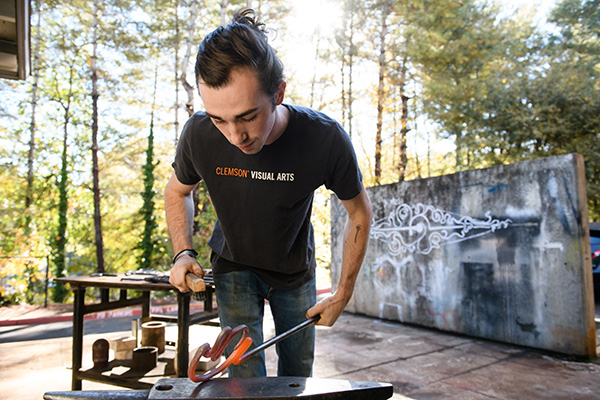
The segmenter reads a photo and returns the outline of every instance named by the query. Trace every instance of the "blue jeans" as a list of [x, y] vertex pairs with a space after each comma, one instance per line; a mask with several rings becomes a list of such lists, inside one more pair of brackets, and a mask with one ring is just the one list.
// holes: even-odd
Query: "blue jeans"
[[[221, 325], [233, 328], [243, 324], [249, 327], [249, 335], [253, 341], [252, 348], [263, 343], [263, 321], [265, 300], [269, 301], [277, 335], [281, 334], [306, 320], [306, 311], [316, 303], [316, 287], [314, 278], [294, 290], [277, 290], [265, 284], [253, 272], [245, 270], [214, 275], [217, 302]], [[314, 357], [315, 335], [315, 326], [310, 326], [276, 344], [278, 359], [278, 376], [288, 376], [311, 377]], [[266, 376], [264, 351], [238, 365], [229, 366], [229, 377], [247, 377]], [[229, 356], [240, 338], [238, 334], [226, 349], [225, 355]]]

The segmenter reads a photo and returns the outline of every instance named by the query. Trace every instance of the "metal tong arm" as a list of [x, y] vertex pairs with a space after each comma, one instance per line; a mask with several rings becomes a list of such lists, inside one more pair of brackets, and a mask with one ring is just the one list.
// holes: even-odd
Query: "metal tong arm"
[[320, 314], [313, 317], [296, 326], [281, 334], [276, 336], [242, 355], [239, 360], [240, 363], [261, 352], [267, 348], [281, 341], [314, 323], [320, 320]]
[[[204, 382], [209, 380], [226, 369], [229, 365], [233, 364], [238, 365], [256, 354], [294, 334], [312, 324], [320, 319], [320, 314], [311, 318], [283, 333], [271, 339], [250, 351], [246, 352], [252, 343], [252, 339], [247, 337], [248, 329], [245, 325], [241, 325], [233, 329], [229, 327], [224, 328], [218, 337], [213, 347], [206, 343], [199, 347], [190, 361], [188, 369], [188, 377], [194, 382]], [[229, 342], [241, 332], [242, 336], [231, 355], [221, 364], [213, 370], [201, 376], [195, 374], [196, 367], [201, 357], [205, 357], [210, 358], [215, 361], [220, 358]]]

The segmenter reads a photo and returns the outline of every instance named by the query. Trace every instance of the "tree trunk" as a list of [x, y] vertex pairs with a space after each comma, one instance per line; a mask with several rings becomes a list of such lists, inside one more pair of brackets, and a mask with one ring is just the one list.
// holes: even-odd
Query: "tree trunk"
[[[61, 160], [61, 169], [59, 185], [59, 192], [58, 223], [54, 253], [54, 277], [59, 278], [65, 276], [66, 257], [65, 256], [67, 223], [68, 197], [67, 191], [68, 183], [68, 127], [70, 116], [70, 97], [64, 109], [64, 121], [63, 144], [63, 148]], [[57, 281], [53, 293], [53, 301], [56, 303], [62, 303], [67, 293], [63, 283]]]
[[28, 164], [27, 183], [25, 199], [25, 235], [29, 236], [31, 229], [31, 219], [30, 208], [33, 202], [34, 166], [36, 122], [36, 112], [38, 96], [39, 68], [41, 33], [41, 12], [42, 0], [37, 0], [37, 20], [35, 46], [33, 57], [33, 71], [32, 97], [31, 102], [32, 106], [30, 128], [30, 136], [28, 156]]
[[407, 135], [409, 131], [408, 124], [408, 102], [409, 98], [406, 94], [406, 89], [408, 54], [405, 52], [402, 62], [400, 73], [400, 78], [399, 87], [401, 102], [401, 125], [399, 147], [398, 181], [402, 182], [406, 179], [407, 159]]
[[97, 272], [101, 273], [105, 271], [104, 260], [100, 201], [99, 170], [98, 159], [98, 142], [97, 138], [98, 134], [98, 100], [99, 96], [97, 84], [98, 76], [96, 65], [97, 57], [97, 51], [98, 7], [97, 0], [94, 1], [94, 9], [92, 35], [93, 52], [91, 60], [92, 99], [92, 160], [93, 164], [92, 168], [93, 188], [94, 215], [95, 237], [97, 264]]
[[[186, 110], [189, 119], [194, 113], [194, 96], [195, 86], [188, 82], [186, 73], [190, 61], [192, 57], [192, 53], [196, 45], [194, 37], [198, 12], [198, 4], [197, 0], [194, 0], [190, 6], [189, 27], [186, 39], [186, 51], [181, 63], [181, 73], [180, 81], [187, 94]], [[197, 216], [200, 214], [199, 186], [193, 190], [194, 211], [193, 234], [197, 233], [200, 229]], [[226, 1], [221, 2], [226, 5]]]
[[353, 128], [352, 124], [353, 120], [353, 93], [352, 89], [353, 83], [353, 64], [354, 60], [353, 58], [355, 50], [354, 39], [354, 5], [350, 12], [350, 25], [349, 48], [349, 55], [348, 66], [349, 70], [348, 75], [348, 133], [351, 139]]
[[178, 8], [179, 0], [175, 0], [175, 5], [174, 9], [175, 15], [175, 49], [174, 54], [175, 90], [175, 95], [174, 118], [174, 131], [175, 145], [177, 144], [179, 132], [178, 112], [179, 110], [179, 59], [180, 37], [179, 27]]
[[[68, 219], [68, 129], [70, 122], [71, 116], [70, 112], [73, 93], [73, 85], [74, 81], [75, 65], [71, 64], [69, 67], [69, 88], [66, 99], [61, 99], [59, 90], [57, 84], [57, 96], [64, 110], [63, 125], [63, 149], [61, 159], [61, 167], [60, 180], [58, 184], [59, 191], [58, 224], [55, 242], [55, 247], [53, 256], [54, 276], [58, 278], [66, 276], [66, 239]], [[62, 303], [67, 295], [67, 291], [64, 283], [60, 282], [56, 282], [53, 293], [53, 301], [56, 303]]]
[[188, 98], [185, 107], [189, 118], [194, 114], [194, 90], [195, 86], [189, 83], [187, 79], [187, 72], [189, 63], [196, 45], [194, 37], [198, 12], [198, 4], [197, 0], [193, 0], [190, 6], [189, 27], [186, 39], [186, 51], [182, 60], [180, 80], [185, 91], [186, 91]]
[[342, 80], [341, 84], [342, 90], [341, 94], [342, 108], [342, 124], [346, 129], [348, 134], [352, 139], [353, 128], [352, 124], [353, 120], [353, 114], [352, 110], [353, 104], [353, 70], [354, 56], [356, 53], [356, 47], [354, 43], [355, 23], [354, 17], [357, 12], [358, 2], [355, 0], [345, 0], [343, 5], [344, 9], [344, 24], [336, 40], [337, 40], [341, 50], [340, 55], [341, 62], [340, 71]]
[[320, 31], [318, 28], [315, 30], [315, 34], [317, 37], [317, 42], [315, 48], [314, 62], [313, 69], [313, 74], [311, 82], [310, 103], [309, 107], [312, 108], [314, 107], [315, 88], [317, 76], [317, 65], [319, 60], [320, 44], [321, 38]]
[[[59, 221], [56, 240], [55, 258], [54, 262], [55, 266], [54, 277], [59, 278], [65, 276], [66, 256], [65, 258], [66, 248], [67, 214], [68, 206], [67, 182], [68, 178], [68, 161], [67, 157], [68, 143], [68, 129], [69, 111], [67, 107], [65, 110], [65, 121], [63, 143], [63, 150], [61, 162], [61, 172], [59, 186]], [[62, 282], [56, 282], [53, 299], [54, 303], [62, 303], [67, 293]]]
[[387, 2], [383, 3], [381, 11], [381, 28], [380, 35], [379, 58], [379, 74], [377, 96], [378, 94], [377, 111], [376, 140], [375, 147], [375, 169], [374, 174], [376, 186], [381, 183], [381, 169], [382, 147], [382, 136], [383, 116], [384, 102], [385, 98], [384, 83], [386, 71], [385, 53], [386, 51], [387, 22], [387, 16], [389, 9]]
[[463, 169], [463, 160], [462, 153], [464, 145], [463, 142], [463, 136], [462, 132], [460, 128], [456, 128], [455, 131], [455, 147], [456, 145], [455, 156], [456, 158], [455, 163], [456, 171], [462, 171]]
[[220, 10], [221, 18], [221, 26], [223, 26], [227, 25], [227, 12], [228, 0], [221, 0], [220, 5], [220, 7], [221, 11]]
[[341, 122], [342, 126], [346, 127], [346, 114], [347, 110], [346, 97], [345, 80], [346, 60], [345, 47], [342, 47], [340, 57], [341, 55], [340, 77], [341, 75], [341, 113], [342, 111]]

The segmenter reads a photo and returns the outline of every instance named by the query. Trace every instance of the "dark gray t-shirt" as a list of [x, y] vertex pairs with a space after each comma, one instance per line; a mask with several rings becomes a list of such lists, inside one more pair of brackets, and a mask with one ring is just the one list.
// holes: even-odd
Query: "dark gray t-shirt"
[[289, 122], [285, 131], [273, 144], [267, 145], [257, 154], [247, 155], [229, 143], [204, 112], [197, 112], [186, 123], [181, 134], [173, 167], [180, 182], [192, 185], [204, 180], [219, 219], [208, 243], [213, 251], [212, 261], [214, 273], [223, 273], [243, 269], [252, 269], [266, 284], [279, 289], [295, 288], [313, 277], [316, 265], [313, 229], [310, 220], [314, 190], [323, 184], [343, 200], [351, 199], [360, 194], [362, 177], [350, 139], [338, 123], [324, 114], [304, 107], [286, 105], [290, 112]]

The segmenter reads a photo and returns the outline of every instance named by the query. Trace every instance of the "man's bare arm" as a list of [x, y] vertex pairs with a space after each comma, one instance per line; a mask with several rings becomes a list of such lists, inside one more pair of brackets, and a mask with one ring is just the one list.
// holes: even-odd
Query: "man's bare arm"
[[366, 252], [372, 220], [372, 210], [370, 200], [363, 186], [361, 193], [353, 199], [341, 201], [348, 214], [348, 221], [344, 231], [343, 254], [340, 280], [335, 293], [324, 299], [307, 311], [307, 318], [320, 314], [321, 318], [317, 324], [321, 325], [332, 326], [339, 317], [352, 296], [356, 280]]
[[[172, 243], [173, 253], [176, 254], [185, 249], [193, 249], [192, 230], [193, 218], [194, 214], [192, 192], [196, 185], [186, 185], [180, 182], [174, 172], [165, 188], [165, 207], [167, 224]], [[201, 267], [192, 256], [182, 255], [171, 268], [170, 283], [182, 292], [189, 291], [185, 279], [186, 272], [192, 272], [201, 277], [204, 275]]]

